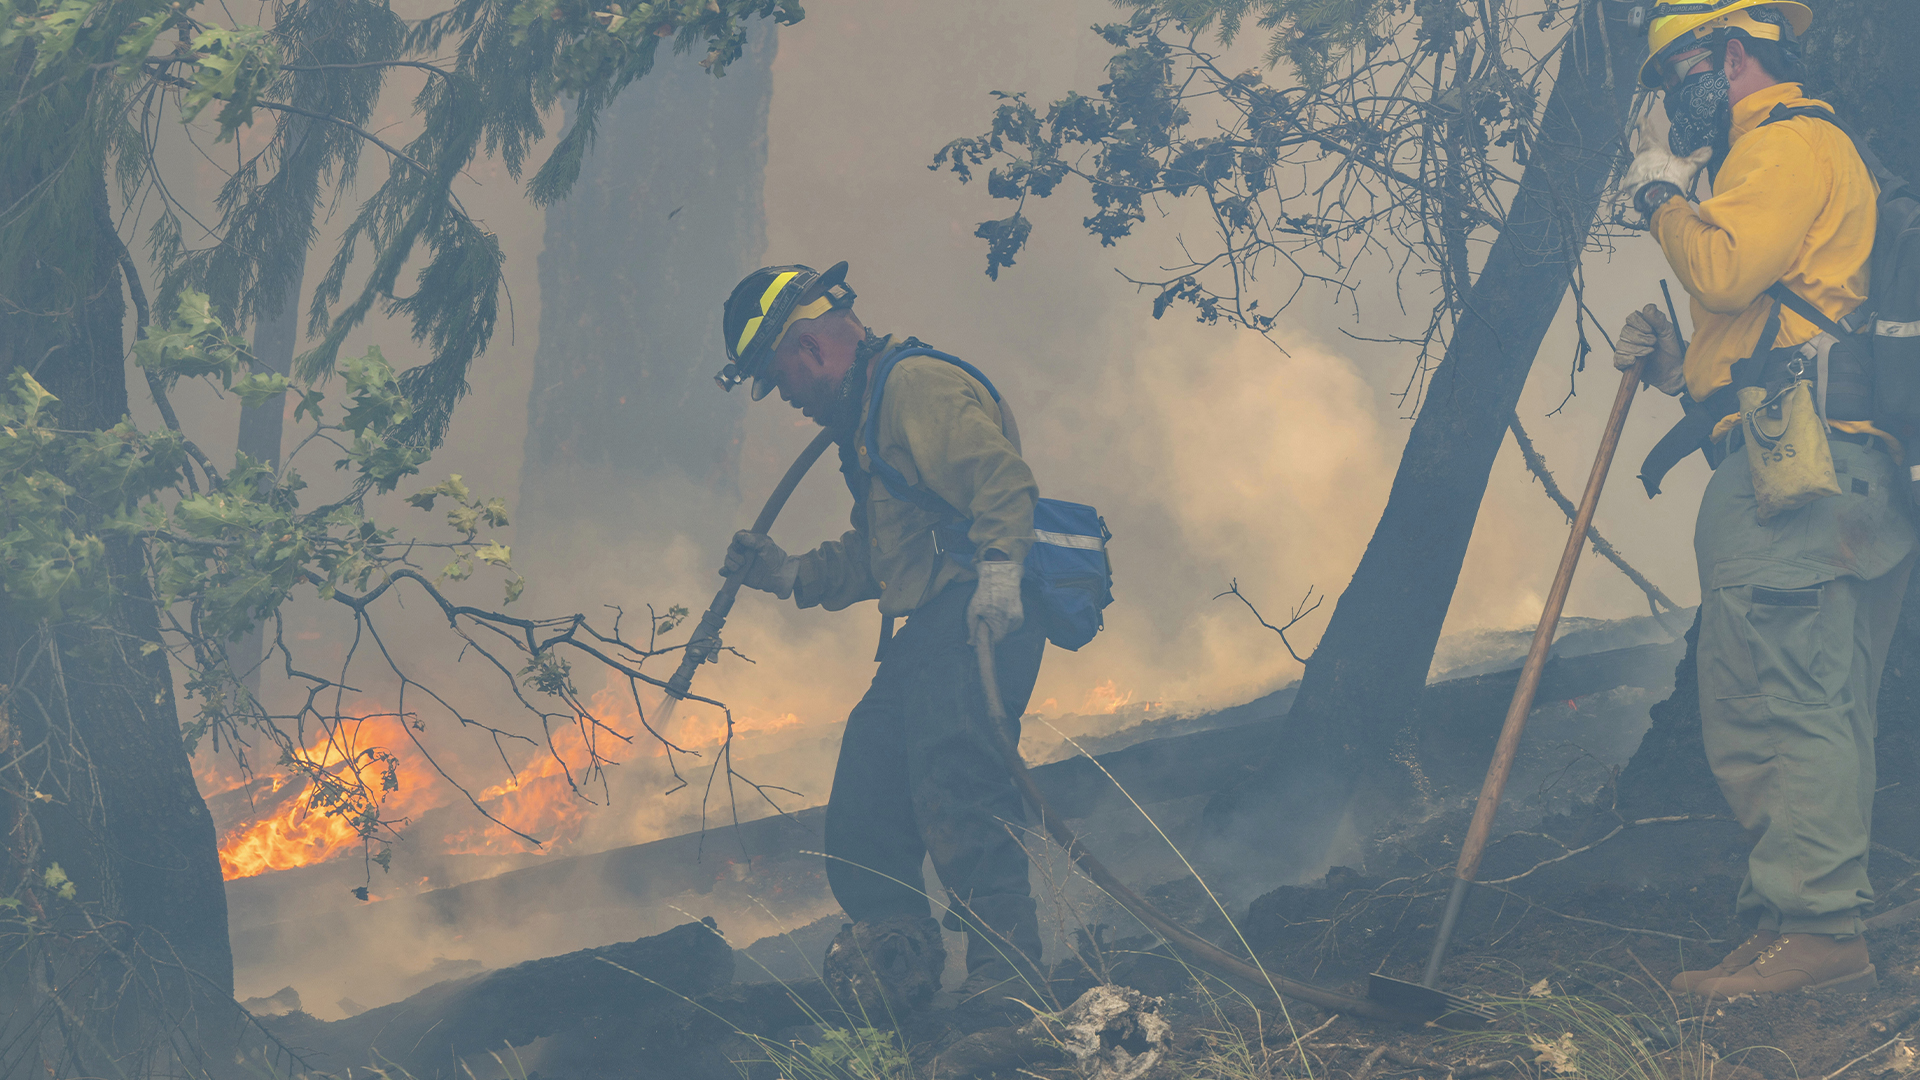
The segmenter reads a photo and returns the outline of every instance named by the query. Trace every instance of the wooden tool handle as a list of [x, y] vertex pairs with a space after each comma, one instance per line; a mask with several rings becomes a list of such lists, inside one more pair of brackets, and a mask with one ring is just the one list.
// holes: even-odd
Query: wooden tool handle
[[1477, 873], [1531, 708], [1577, 564], [1587, 543], [1587, 535], [1629, 411], [1641, 380], [1642, 361], [1623, 373], [1596, 459], [1572, 524], [1572, 528], [1503, 725], [1455, 871], [1460, 879], [1471, 882]]
[[[680, 665], [668, 683], [668, 693], [672, 699], [683, 699], [690, 690], [692, 678], [699, 665], [719, 651], [719, 634], [732, 607], [743, 580], [753, 564], [748, 563], [722, 585], [688, 641]], [[797, 486], [832, 441], [831, 432], [823, 428], [801, 452], [771, 494], [754, 523], [751, 532], [766, 534]]]

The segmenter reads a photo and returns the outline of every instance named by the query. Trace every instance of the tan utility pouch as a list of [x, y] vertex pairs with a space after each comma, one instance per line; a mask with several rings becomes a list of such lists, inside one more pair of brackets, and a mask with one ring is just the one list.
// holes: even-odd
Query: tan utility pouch
[[1761, 522], [1823, 497], [1841, 494], [1826, 430], [1814, 403], [1810, 382], [1801, 378], [1771, 395], [1761, 386], [1740, 388], [1741, 424], [1757, 502], [1757, 517]]

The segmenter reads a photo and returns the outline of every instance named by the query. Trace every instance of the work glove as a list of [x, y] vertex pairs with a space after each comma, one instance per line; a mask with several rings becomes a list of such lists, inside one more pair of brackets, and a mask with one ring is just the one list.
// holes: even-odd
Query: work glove
[[1640, 135], [1641, 150], [1636, 154], [1620, 184], [1620, 189], [1629, 196], [1635, 209], [1645, 218], [1650, 219], [1654, 211], [1668, 199], [1676, 195], [1684, 196], [1698, 174], [1708, 164], [1713, 152], [1711, 147], [1704, 147], [1685, 157], [1676, 156], [1667, 146], [1665, 140], [1654, 137], [1643, 118]]
[[1666, 315], [1655, 304], [1649, 304], [1628, 316], [1616, 340], [1614, 364], [1618, 370], [1628, 370], [1644, 356], [1646, 361], [1641, 373], [1643, 381], [1669, 395], [1677, 395], [1685, 389], [1684, 350], [1676, 329]]
[[990, 644], [997, 644], [1025, 621], [1021, 597], [1022, 564], [1010, 561], [982, 561], [975, 563], [978, 579], [977, 587], [967, 609], [967, 627], [970, 640], [976, 638], [984, 626]]
[[771, 593], [781, 599], [789, 599], [795, 586], [799, 559], [789, 555], [766, 535], [741, 529], [733, 538], [720, 573], [731, 580], [744, 572], [740, 582], [745, 587]]

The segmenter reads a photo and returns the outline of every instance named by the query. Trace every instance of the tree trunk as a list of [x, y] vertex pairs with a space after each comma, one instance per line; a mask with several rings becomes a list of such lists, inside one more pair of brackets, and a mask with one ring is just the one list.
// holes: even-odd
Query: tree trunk
[[[1493, 464], [1541, 341], [1560, 307], [1613, 165], [1619, 154], [1644, 38], [1613, 18], [1601, 27], [1600, 3], [1587, 3], [1563, 53], [1535, 146], [1502, 230], [1469, 294], [1462, 315], [1410, 434], [1382, 519], [1310, 662], [1268, 768], [1258, 769], [1246, 790], [1227, 793], [1208, 808], [1209, 820], [1226, 829], [1257, 805], [1264, 824], [1277, 812], [1293, 822], [1338, 817], [1358, 776], [1390, 763], [1417, 706]], [[1311, 862], [1325, 849], [1325, 832], [1308, 829], [1295, 855]]]
[[[9, 739], [0, 739], [0, 820], [7, 830], [1, 895], [23, 899], [24, 907], [0, 910], [0, 1074], [54, 1069], [56, 1075], [141, 1075], [203, 1044], [212, 1024], [231, 1019], [232, 975], [224, 893], [211, 819], [195, 785], [180, 730], [166, 653], [145, 648], [161, 637], [139, 542], [117, 537], [106, 539], [106, 563], [117, 598], [104, 618], [51, 624], [22, 616], [0, 599], [0, 647]], [[63, 161], [10, 153], [0, 165], [0, 203], [11, 205], [35, 185], [66, 185], [72, 219], [16, 221], [39, 258], [0, 270], [0, 372], [27, 368], [59, 399], [59, 421], [69, 429], [109, 428], [128, 415], [125, 327], [119, 241], [113, 236], [103, 160], [96, 144], [80, 138]], [[45, 873], [56, 862], [76, 886], [72, 901], [63, 901]], [[47, 97], [78, 115], [85, 106], [61, 87]], [[97, 524], [81, 518], [72, 525], [80, 533]]]
[[535, 588], [582, 564], [633, 559], [639, 594], [666, 585], [660, 563], [678, 535], [721, 546], [736, 524], [738, 467], [746, 394], [722, 394], [711, 379], [722, 361], [716, 313], [730, 290], [762, 258], [765, 245], [763, 183], [776, 34], [755, 35], [722, 80], [715, 80], [688, 57], [662, 54], [654, 71], [601, 117], [599, 139], [567, 201], [547, 209], [545, 246], [539, 257], [541, 313], [517, 514], [517, 554]]
[[[271, 316], [261, 318], [255, 329], [253, 347], [256, 369], [283, 375], [288, 375], [299, 338], [300, 299], [303, 274], [296, 273], [283, 293], [279, 310]], [[281, 455], [286, 394], [273, 395], [256, 409], [241, 405], [236, 450], [277, 470]], [[259, 695], [264, 654], [264, 626], [257, 625], [247, 631], [239, 641], [227, 644], [227, 655], [250, 694]]]

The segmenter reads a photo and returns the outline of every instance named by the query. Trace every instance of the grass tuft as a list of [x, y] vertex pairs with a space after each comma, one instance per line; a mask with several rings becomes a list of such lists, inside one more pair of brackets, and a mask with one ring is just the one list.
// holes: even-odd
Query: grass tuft
[[862, 1027], [858, 1028], [824, 1028], [818, 1042], [812, 1045], [784, 1044], [755, 1035], [746, 1035], [766, 1056], [763, 1060], [777, 1069], [783, 1080], [913, 1080], [915, 1075], [907, 1054], [892, 1032]]

